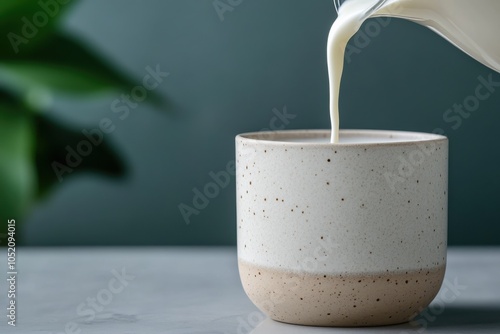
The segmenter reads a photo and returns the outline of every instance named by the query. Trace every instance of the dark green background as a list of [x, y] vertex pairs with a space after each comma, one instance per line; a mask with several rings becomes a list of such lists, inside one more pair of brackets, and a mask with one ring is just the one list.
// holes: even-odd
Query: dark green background
[[[129, 166], [129, 177], [119, 182], [89, 174], [65, 180], [53, 195], [36, 207], [24, 224], [24, 243], [31, 245], [166, 244], [177, 245], [235, 244], [235, 195], [234, 180], [187, 225], [179, 212], [178, 204], [191, 204], [194, 188], [201, 189], [210, 179], [209, 172], [222, 170], [234, 155], [234, 137], [237, 133], [257, 130], [269, 126], [273, 108], [282, 109], [285, 105], [289, 113], [297, 115], [286, 128], [329, 128], [326, 52], [327, 34], [335, 16], [332, 0], [245, 0], [220, 20], [210, 0], [112, 0], [105, 1], [87, 0], [75, 7], [65, 22], [66, 30], [86, 39], [108, 58], [141, 83], [145, 67], [158, 65], [172, 74], [157, 91], [170, 99], [170, 109], [165, 112], [143, 103], [110, 136]], [[444, 111], [474, 93], [479, 76], [487, 77], [492, 71], [476, 62], [427, 29], [412, 23], [394, 19], [346, 64], [341, 93], [341, 127], [430, 131], [440, 127], [450, 139], [449, 244], [500, 244], [499, 163], [500, 89], [480, 105], [478, 109], [455, 130], [443, 118]], [[100, 119], [110, 115], [110, 104], [117, 96], [113, 95], [95, 99], [84, 104], [61, 100], [53, 116], [69, 123], [85, 124], [88, 129], [95, 127]], [[500, 82], [500, 75], [494, 73], [493, 79]]]

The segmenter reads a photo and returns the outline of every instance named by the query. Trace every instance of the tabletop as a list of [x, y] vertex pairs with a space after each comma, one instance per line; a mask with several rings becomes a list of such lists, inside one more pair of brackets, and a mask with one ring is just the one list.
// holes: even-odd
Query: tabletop
[[[429, 308], [412, 323], [402, 325], [370, 328], [317, 328], [282, 324], [266, 318], [246, 297], [239, 280], [235, 248], [175, 248], [17, 248], [15, 288], [5, 279], [0, 281], [0, 308], [4, 314], [0, 318], [0, 333], [59, 333], [89, 334], [100, 333], [141, 334], [154, 333], [191, 334], [197, 333], [214, 334], [254, 334], [271, 333], [275, 334], [328, 333], [454, 333], [500, 333], [500, 248], [451, 248], [448, 253], [448, 263], [444, 286], [454, 292], [452, 297], [439, 294]], [[15, 327], [8, 324], [7, 310], [10, 300], [16, 300]], [[9, 279], [6, 255], [0, 258], [0, 268]], [[8, 297], [8, 289], [15, 289], [15, 298]]]

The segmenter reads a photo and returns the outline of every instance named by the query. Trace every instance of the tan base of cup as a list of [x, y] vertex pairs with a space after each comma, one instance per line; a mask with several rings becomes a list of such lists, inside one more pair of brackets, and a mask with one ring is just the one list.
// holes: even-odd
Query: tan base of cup
[[274, 320], [287, 323], [303, 325], [348, 327], [353, 326], [373, 326], [390, 325], [408, 322], [430, 304], [439, 291], [444, 278], [445, 266], [431, 269], [393, 273], [386, 272], [377, 274], [363, 275], [338, 275], [338, 276], [288, 272], [256, 266], [239, 260], [239, 268], [241, 280], [245, 291], [254, 304]]

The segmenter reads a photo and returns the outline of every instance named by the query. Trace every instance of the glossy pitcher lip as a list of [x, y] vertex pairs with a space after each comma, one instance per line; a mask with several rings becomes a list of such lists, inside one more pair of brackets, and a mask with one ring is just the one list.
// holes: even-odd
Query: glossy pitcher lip
[[328, 142], [286, 141], [292, 139], [329, 139], [331, 131], [327, 130], [316, 129], [310, 130], [303, 129], [301, 130], [290, 130], [268, 131], [253, 132], [243, 133], [236, 136], [235, 140], [241, 140], [256, 144], [260, 144], [283, 146], [326, 147], [378, 147], [401, 146], [423, 143], [444, 141], [448, 141], [448, 138], [442, 135], [430, 133], [409, 131], [389, 130], [353, 129], [348, 129], [340, 130], [341, 137], [353, 137], [357, 135], [376, 138], [402, 138], [399, 140], [395, 140], [376, 142], [344, 142], [334, 143]]
[[333, 0], [334, 6], [337, 13], [339, 12], [340, 6], [341, 6], [343, 2], [340, 1], [342, 0]]
[[367, 10], [362, 19], [364, 20], [365, 19], [371, 15], [374, 12], [384, 5], [387, 1], [388, 0], [380, 0], [375, 4], [374, 4], [371, 8]]
[[[388, 0], [380, 0], [372, 6], [372, 7], [368, 9], [362, 19], [364, 20], [365, 19], [369, 16], [375, 11], [381, 7]], [[334, 0], [334, 6], [337, 13], [338, 14], [341, 7], [345, 2], [352, 1], [356, 1], [354, 0], [343, 0], [345, 1], [338, 0]]]

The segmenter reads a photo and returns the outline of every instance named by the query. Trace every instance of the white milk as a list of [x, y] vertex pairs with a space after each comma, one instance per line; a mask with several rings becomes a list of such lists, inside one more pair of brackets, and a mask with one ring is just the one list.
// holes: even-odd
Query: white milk
[[346, 46], [351, 37], [358, 31], [364, 21], [370, 17], [387, 16], [407, 19], [428, 27], [445, 38], [460, 49], [475, 59], [494, 70], [500, 73], [500, 44], [497, 36], [500, 32], [500, 0], [388, 0], [384, 1], [374, 0], [348, 0], [339, 8], [339, 14], [330, 31], [327, 51], [330, 86], [330, 108], [332, 128], [331, 142], [336, 143], [339, 139], [339, 115], [338, 104], [341, 78], [343, 69], [344, 55]]

